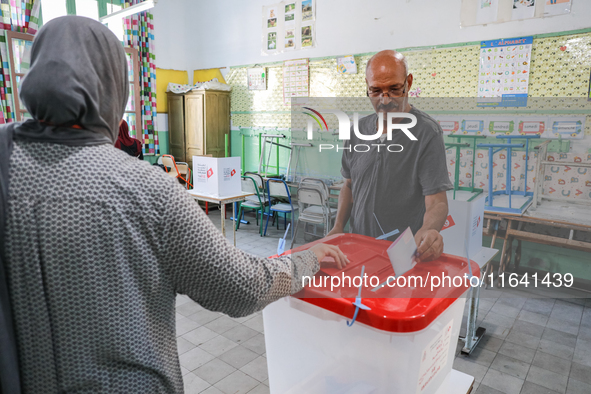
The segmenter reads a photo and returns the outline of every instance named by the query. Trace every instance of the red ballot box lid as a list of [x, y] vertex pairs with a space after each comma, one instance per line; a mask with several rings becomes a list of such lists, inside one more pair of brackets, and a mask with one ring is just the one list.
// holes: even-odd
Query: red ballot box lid
[[[470, 285], [469, 268], [466, 258], [443, 254], [439, 259], [429, 262], [419, 262], [411, 269], [396, 279], [387, 251], [392, 242], [356, 234], [339, 234], [304, 245], [286, 253], [304, 251], [319, 243], [337, 245], [351, 262], [343, 269], [339, 269], [333, 259], [328, 258], [321, 262], [321, 268], [308, 285], [292, 296], [350, 319], [353, 317], [356, 308], [353, 304], [359, 292], [358, 285], [362, 284], [361, 303], [372, 309], [366, 310], [360, 308], [356, 321], [384, 331], [403, 333], [419, 331], [427, 327], [454, 302], [468, 291]], [[478, 264], [471, 260], [472, 275], [480, 278], [480, 270]], [[364, 279], [359, 277], [364, 266]]]

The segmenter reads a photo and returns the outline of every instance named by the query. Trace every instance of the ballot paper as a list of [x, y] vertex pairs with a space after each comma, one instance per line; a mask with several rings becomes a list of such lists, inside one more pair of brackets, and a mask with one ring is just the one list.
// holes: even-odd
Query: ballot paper
[[397, 277], [404, 274], [414, 266], [417, 247], [410, 227], [408, 227], [392, 244], [387, 250], [388, 255], [396, 276]]

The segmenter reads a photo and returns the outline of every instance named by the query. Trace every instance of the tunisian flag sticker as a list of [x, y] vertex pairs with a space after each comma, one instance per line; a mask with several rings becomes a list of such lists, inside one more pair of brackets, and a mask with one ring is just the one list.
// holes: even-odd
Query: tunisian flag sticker
[[232, 168], [231, 175], [232, 176], [234, 176], [236, 173], [237, 172], [233, 169]]
[[443, 230], [444, 230], [451, 227], [455, 225], [455, 223], [451, 215], [448, 215], [448, 216], [444, 225], [442, 229]]
[[211, 168], [209, 168], [207, 172], [207, 178], [210, 178], [213, 174], [213, 169]]

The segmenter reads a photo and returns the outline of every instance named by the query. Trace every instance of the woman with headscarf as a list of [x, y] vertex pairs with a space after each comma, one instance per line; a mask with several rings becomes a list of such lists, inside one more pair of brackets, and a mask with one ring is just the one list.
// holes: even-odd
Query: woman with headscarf
[[[319, 269], [319, 260], [329, 255], [344, 265], [347, 259], [335, 246], [318, 245], [304, 252], [276, 259], [257, 258], [231, 246], [181, 186], [161, 171], [114, 148], [129, 91], [124, 50], [116, 37], [102, 24], [87, 18], [68, 16], [52, 20], [40, 29], [33, 43], [30, 69], [23, 81], [20, 96], [33, 120], [0, 129], [0, 227], [2, 243], [0, 266], [7, 282], [10, 313], [0, 321], [13, 326], [23, 393], [182, 393], [183, 387], [175, 337], [175, 294], [186, 294], [207, 309], [223, 312], [233, 317], [249, 315], [277, 299], [302, 289], [302, 277], [312, 275]], [[16, 391], [5, 387], [5, 394]]]
[[129, 128], [128, 124], [125, 120], [121, 120], [119, 127], [119, 131], [117, 140], [115, 144], [115, 147], [122, 150], [127, 153], [131, 156], [139, 158], [141, 160], [143, 160], [142, 143], [136, 139], [132, 138], [129, 134]]

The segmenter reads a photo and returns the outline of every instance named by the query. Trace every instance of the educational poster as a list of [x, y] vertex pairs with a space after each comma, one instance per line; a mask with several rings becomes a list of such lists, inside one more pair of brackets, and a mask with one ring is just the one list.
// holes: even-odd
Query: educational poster
[[496, 116], [490, 116], [485, 120], [486, 128], [486, 135], [494, 136], [505, 135], [510, 135], [515, 134], [516, 128], [516, 123], [514, 119], [510, 117]]
[[528, 90], [533, 37], [516, 38], [481, 42], [479, 78], [478, 85], [478, 97], [484, 99], [479, 101], [479, 106], [519, 107], [527, 105]]
[[519, 117], [516, 121], [517, 130], [516, 134], [527, 136], [528, 135], [537, 135], [544, 136], [547, 128], [548, 118], [543, 116], [534, 116], [530, 117]]
[[576, 116], [574, 117], [550, 117], [548, 123], [548, 128], [545, 136], [546, 138], [573, 139], [582, 139], [584, 135], [586, 116]]
[[497, 21], [498, 7], [498, 0], [478, 0], [477, 8], [476, 13], [476, 24], [487, 24], [492, 23]]
[[352, 55], [347, 55], [349, 56], [337, 57], [337, 70], [339, 73], [346, 74], [357, 74], [357, 68], [355, 60], [355, 57]]
[[545, 0], [544, 16], [552, 16], [566, 14], [570, 13], [571, 9], [571, 0]]
[[262, 67], [258, 67], [256, 68], [251, 68], [247, 69], [248, 89], [251, 90], [267, 90], [266, 68]]
[[483, 135], [485, 130], [485, 125], [486, 121], [484, 117], [480, 116], [468, 116], [462, 118], [460, 125], [460, 130], [456, 134], [469, 135]]
[[263, 22], [262, 26], [263, 32], [263, 44], [262, 53], [268, 55], [290, 51], [315, 47], [316, 43], [315, 20], [315, 0], [286, 0], [282, 2], [268, 6], [263, 6]]
[[298, 59], [296, 60], [284, 61], [283, 68], [283, 95], [284, 105], [291, 105], [291, 98], [305, 97], [309, 97], [309, 59]]
[[535, 13], [535, 6], [536, 0], [513, 0], [512, 20], [517, 20], [533, 18]]
[[440, 116], [435, 117], [442, 129], [444, 135], [455, 134], [459, 132], [460, 128], [460, 124], [462, 120], [459, 115], [455, 116], [452, 115], [448, 116]]

